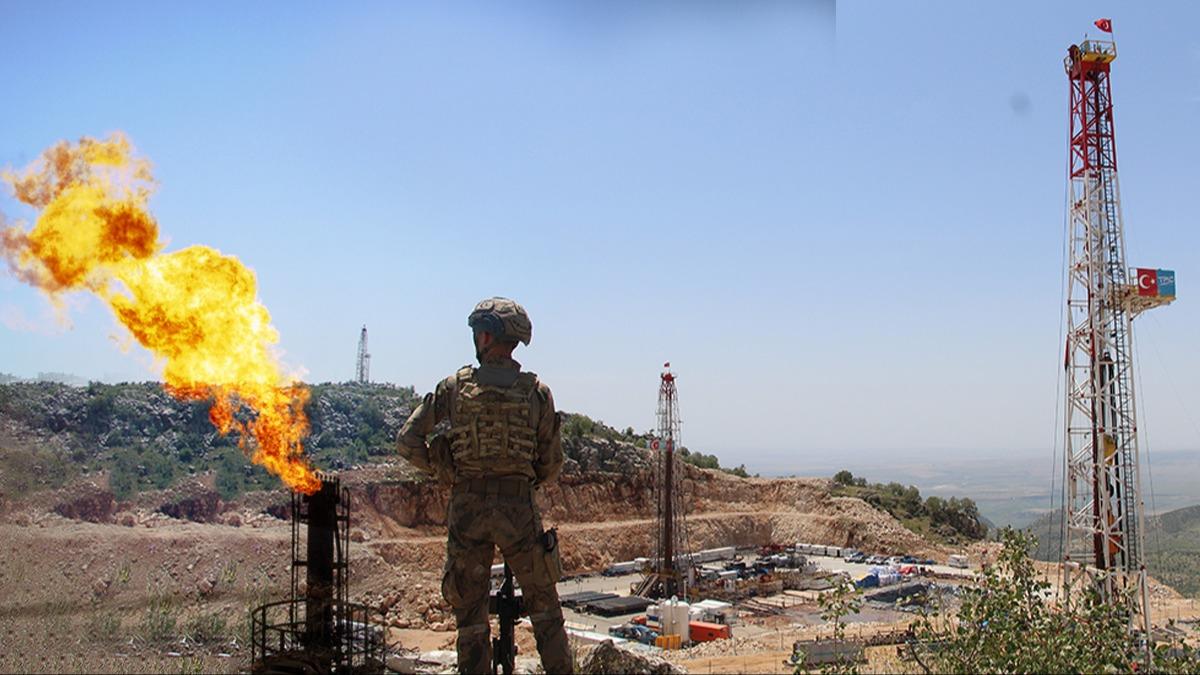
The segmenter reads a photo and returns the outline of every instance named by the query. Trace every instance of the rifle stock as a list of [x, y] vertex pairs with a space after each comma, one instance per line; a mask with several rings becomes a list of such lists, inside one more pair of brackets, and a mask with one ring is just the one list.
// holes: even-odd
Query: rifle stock
[[499, 617], [499, 636], [492, 639], [492, 674], [510, 675], [514, 672], [517, 649], [515, 642], [515, 624], [523, 610], [522, 598], [516, 596], [512, 571], [505, 561], [504, 568], [504, 581], [499, 590], [493, 594], [494, 601], [493, 612]]

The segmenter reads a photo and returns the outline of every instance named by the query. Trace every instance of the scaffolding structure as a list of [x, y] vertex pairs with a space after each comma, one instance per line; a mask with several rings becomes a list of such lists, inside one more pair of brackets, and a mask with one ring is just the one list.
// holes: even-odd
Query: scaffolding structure
[[1080, 577], [1098, 585], [1106, 598], [1130, 597], [1130, 627], [1149, 636], [1150, 622], [1144, 547], [1144, 507], [1141, 496], [1136, 398], [1134, 384], [1132, 319], [1141, 312], [1173, 300], [1173, 272], [1170, 297], [1148, 294], [1140, 276], [1127, 268], [1116, 155], [1109, 67], [1116, 56], [1115, 42], [1087, 40], [1071, 47], [1064, 63], [1070, 86], [1070, 114], [1068, 232], [1065, 368], [1065, 452], [1062, 567], [1064, 588]]

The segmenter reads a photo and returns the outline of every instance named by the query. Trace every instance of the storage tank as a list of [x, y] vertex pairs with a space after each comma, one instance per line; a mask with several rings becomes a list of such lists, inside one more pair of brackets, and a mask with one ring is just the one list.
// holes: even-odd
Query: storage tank
[[680, 635], [684, 642], [690, 642], [690, 633], [689, 629], [690, 619], [690, 607], [688, 603], [673, 598], [660, 606], [661, 622], [663, 635]]

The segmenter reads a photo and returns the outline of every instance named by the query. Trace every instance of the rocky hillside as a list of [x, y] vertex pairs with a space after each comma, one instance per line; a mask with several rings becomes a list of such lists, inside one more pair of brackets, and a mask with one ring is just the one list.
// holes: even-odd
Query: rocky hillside
[[[55, 480], [104, 473], [118, 497], [127, 498], [145, 490], [164, 489], [186, 478], [212, 473], [223, 496], [229, 499], [248, 489], [273, 488], [276, 482], [260, 469], [249, 466], [236, 446], [236, 439], [218, 434], [208, 419], [209, 402], [182, 402], [167, 394], [158, 383], [99, 384], [77, 387], [47, 382], [0, 384], [0, 448], [7, 450], [0, 459], [8, 473], [7, 492], [25, 487], [21, 464], [58, 466]], [[318, 468], [339, 470], [369, 463], [392, 454], [395, 434], [410, 412], [415, 398], [413, 390], [389, 385], [321, 384], [312, 386], [306, 410], [312, 426], [307, 448]]]
[[[99, 523], [150, 523], [164, 517], [200, 523], [243, 523], [286, 515], [286, 499], [276, 480], [248, 465], [231, 439], [219, 436], [207, 421], [208, 404], [178, 402], [153, 383], [77, 387], [48, 383], [17, 383], [0, 387], [0, 503], [16, 500], [63, 517]], [[394, 453], [394, 436], [416, 400], [412, 389], [382, 385], [326, 384], [313, 386], [308, 407], [312, 428], [308, 448], [319, 468], [338, 469], [357, 489], [364, 536], [381, 539], [438, 531], [444, 524], [447, 490], [418, 474]], [[717, 544], [727, 535], [740, 542], [809, 540], [889, 551], [917, 551], [926, 542], [883, 511], [856, 498], [836, 496], [830, 481], [817, 479], [756, 479], [685, 463], [684, 492], [689, 511], [696, 515], [692, 531], [699, 545]], [[554, 523], [589, 523], [593, 529], [644, 521], [654, 513], [652, 455], [632, 429], [620, 432], [581, 415], [568, 415], [563, 436], [567, 458], [562, 479], [540, 491], [547, 521]], [[577, 569], [591, 569], [648, 552], [650, 527], [633, 527], [601, 549], [581, 545], [570, 565]], [[695, 453], [707, 466], [719, 466], [715, 457]]]
[[[160, 384], [151, 382], [111, 385], [92, 383], [82, 388], [49, 382], [0, 384], [0, 433], [13, 440], [30, 442], [70, 454], [78, 462], [102, 461], [118, 448], [150, 447], [185, 464], [204, 459], [223, 447], [235, 447], [236, 440], [217, 434], [208, 419], [209, 402], [182, 402], [169, 395]], [[398, 428], [409, 413], [415, 397], [413, 389], [381, 384], [325, 384], [310, 386], [311, 397], [305, 409], [311, 423], [309, 447], [319, 459], [336, 455], [355, 460], [386, 453]]]
[[[234, 630], [249, 604], [286, 591], [289, 496], [274, 479], [248, 469], [238, 450], [210, 429], [204, 404], [180, 404], [151, 383], [77, 388], [48, 384], [0, 384], [0, 533], [14, 542], [0, 558], [0, 578], [10, 568], [27, 581], [40, 569], [35, 593], [1, 603], [0, 610], [32, 617], [28, 630], [59, 620], [42, 609], [61, 606], [77, 625], [103, 615], [105, 624], [88, 628], [126, 655], [130, 632], [148, 650], [152, 633], [175, 634], [196, 622], [226, 620], [226, 634]], [[455, 626], [439, 591], [445, 552], [447, 488], [418, 474], [392, 451], [392, 438], [414, 402], [412, 390], [384, 386], [320, 385], [313, 388], [311, 449], [321, 466], [338, 467], [352, 498], [353, 595], [385, 611], [388, 623], [398, 628], [449, 630]], [[945, 554], [885, 512], [855, 497], [838, 496], [828, 479], [763, 479], [687, 464], [682, 475], [689, 544], [694, 548], [804, 541], [856, 547], [880, 553]], [[597, 571], [614, 562], [652, 553], [654, 486], [651, 454], [632, 431], [620, 432], [580, 416], [571, 418], [563, 443], [568, 457], [561, 479], [537, 491], [546, 526], [558, 526], [568, 574]], [[157, 624], [163, 597], [173, 603], [169, 630]], [[244, 640], [227, 635], [220, 649], [244, 655]], [[108, 670], [125, 666], [87, 661], [87, 650], [80, 663]], [[216, 660], [203, 667], [224, 668]]]
[[[160, 384], [151, 382], [110, 385], [93, 383], [82, 388], [54, 382], [19, 382], [0, 385], [0, 448], [7, 450], [0, 462], [8, 468], [9, 491], [58, 486], [71, 477], [106, 474], [116, 496], [126, 499], [146, 490], [164, 489], [190, 478], [212, 473], [224, 498], [230, 499], [247, 490], [274, 488], [275, 482], [263, 470], [248, 466], [237, 449], [236, 439], [218, 434], [209, 421], [209, 402], [182, 402], [167, 394]], [[380, 384], [326, 383], [311, 386], [306, 412], [312, 425], [306, 448], [319, 469], [342, 470], [391, 463], [394, 459], [394, 438], [418, 399], [412, 388]], [[636, 473], [648, 468], [649, 456], [636, 448], [646, 440], [629, 429], [622, 433], [582, 415], [567, 414], [563, 437], [567, 460], [565, 473], [589, 472]], [[687, 460], [715, 468], [719, 466], [714, 456], [688, 453]], [[31, 467], [53, 465], [55, 478], [29, 475]]]

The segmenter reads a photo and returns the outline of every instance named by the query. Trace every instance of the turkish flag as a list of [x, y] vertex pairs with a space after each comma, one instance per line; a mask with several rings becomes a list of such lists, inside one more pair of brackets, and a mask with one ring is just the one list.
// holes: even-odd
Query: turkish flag
[[1106, 18], [1095, 20], [1094, 25], [1103, 32], [1112, 33], [1112, 23], [1111, 19]]
[[1137, 268], [1137, 283], [1139, 296], [1149, 296], [1153, 297], [1158, 295], [1158, 278], [1156, 269], [1149, 269]]

